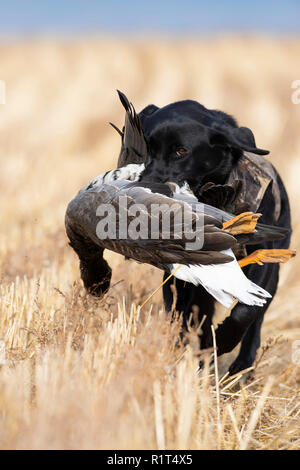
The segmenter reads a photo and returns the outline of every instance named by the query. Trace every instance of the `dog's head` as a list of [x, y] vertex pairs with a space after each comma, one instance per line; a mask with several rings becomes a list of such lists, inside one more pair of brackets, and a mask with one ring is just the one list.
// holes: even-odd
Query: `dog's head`
[[146, 169], [143, 174], [143, 181], [147, 180], [163, 182], [169, 181], [178, 182], [185, 180], [194, 188], [200, 186], [206, 182], [223, 183], [234, 164], [242, 154], [243, 151], [249, 151], [263, 156], [269, 152], [256, 147], [254, 136], [251, 130], [245, 127], [238, 127], [237, 123], [231, 116], [219, 111], [207, 109], [196, 101], [188, 100], [173, 103], [161, 108], [151, 105], [146, 107], [139, 115], [147, 145], [147, 154]]

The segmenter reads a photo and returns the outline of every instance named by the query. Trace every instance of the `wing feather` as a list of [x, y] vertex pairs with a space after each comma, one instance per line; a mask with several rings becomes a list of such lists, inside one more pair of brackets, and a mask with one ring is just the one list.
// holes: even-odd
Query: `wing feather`
[[[236, 242], [234, 237], [218, 228], [219, 221], [210, 216], [204, 215], [204, 226], [202, 227], [204, 238], [203, 248], [196, 250], [186, 250], [186, 241], [190, 241], [191, 226], [186, 227], [176, 221], [176, 217], [170, 221], [170, 235], [169, 240], [163, 237], [161, 225], [157, 224], [158, 230], [154, 240], [150, 230], [154, 217], [151, 211], [151, 204], [166, 205], [166, 210], [176, 203], [179, 210], [183, 210], [183, 204], [196, 220], [197, 216], [187, 204], [157, 193], [152, 193], [147, 189], [140, 187], [132, 187], [130, 183], [126, 186], [117, 183], [113, 184], [104, 184], [96, 191], [90, 189], [79, 193], [69, 204], [66, 214], [66, 222], [67, 232], [72, 228], [78, 234], [102, 248], [106, 248], [141, 262], [152, 264], [162, 269], [171, 263], [196, 264], [217, 264], [232, 261], [231, 256], [219, 252], [235, 246]], [[101, 240], [97, 235], [97, 225], [101, 217], [97, 216], [97, 209], [103, 204], [109, 203], [115, 208], [118, 225], [121, 216], [120, 212], [119, 196], [123, 196], [127, 200], [122, 203], [129, 210], [132, 204], [143, 204], [145, 208], [144, 214], [148, 221], [149, 233], [146, 239], [121, 238], [116, 230], [116, 239], [106, 238]], [[126, 220], [131, 221], [133, 216], [128, 216]]]

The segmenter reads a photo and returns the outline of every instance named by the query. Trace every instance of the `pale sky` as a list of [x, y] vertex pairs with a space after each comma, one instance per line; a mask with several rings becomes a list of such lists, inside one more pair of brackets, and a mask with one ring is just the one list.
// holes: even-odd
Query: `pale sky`
[[211, 34], [227, 32], [232, 32], [284, 34], [293, 34], [300, 33], [300, 0], [218, 0], [126, 0], [0, 0], [0, 36], [18, 36], [43, 34], [50, 35], [107, 34], [146, 34], [157, 33], [165, 35], [178, 36]]

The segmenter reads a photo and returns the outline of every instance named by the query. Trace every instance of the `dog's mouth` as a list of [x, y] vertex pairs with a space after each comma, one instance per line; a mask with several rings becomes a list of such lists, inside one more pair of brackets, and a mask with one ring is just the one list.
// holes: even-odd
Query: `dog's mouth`
[[173, 176], [169, 173], [167, 176], [163, 176], [158, 174], [147, 173], [143, 173], [140, 178], [140, 182], [147, 183], [162, 183], [160, 184], [172, 183], [176, 184], [180, 186], [187, 182], [186, 178], [177, 176]]

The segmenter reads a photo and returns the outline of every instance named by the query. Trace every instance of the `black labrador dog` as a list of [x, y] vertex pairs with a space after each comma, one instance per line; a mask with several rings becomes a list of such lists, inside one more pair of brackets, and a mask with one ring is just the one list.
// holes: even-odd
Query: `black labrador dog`
[[[259, 160], [254, 165], [268, 168], [272, 174], [264, 188], [255, 185], [260, 178], [252, 180], [246, 190], [248, 194], [248, 209], [263, 213], [260, 222], [287, 228], [291, 232], [290, 208], [287, 194], [279, 175], [269, 162], [261, 156], [270, 153], [256, 147], [254, 135], [249, 128], [239, 126], [233, 117], [221, 111], [207, 109], [196, 101], [186, 100], [173, 103], [161, 108], [150, 104], [137, 115], [147, 146], [147, 155], [146, 168], [142, 175], [142, 182], [178, 182], [187, 181], [194, 194], [201, 200], [201, 188], [208, 183], [219, 185], [225, 184], [239, 164], [245, 152], [249, 152]], [[219, 355], [229, 352], [242, 340], [239, 354], [228, 370], [231, 375], [251, 366], [255, 359], [257, 350], [260, 345], [260, 333], [264, 315], [271, 301], [270, 299], [264, 307], [248, 306], [238, 303], [232, 310], [230, 315], [216, 330], [216, 340]], [[182, 312], [185, 325], [195, 305], [201, 316], [205, 315], [206, 319], [202, 327], [201, 348], [206, 348], [212, 345], [211, 326], [215, 301], [204, 288], [176, 280], [177, 296], [176, 311]], [[274, 296], [277, 288], [279, 272], [279, 264], [266, 264], [262, 266], [253, 263], [245, 268], [246, 276]], [[267, 249], [276, 248], [285, 249], [289, 247], [290, 234], [285, 239], [250, 247], [252, 252], [257, 249]], [[170, 281], [164, 285], [163, 292], [166, 309], [170, 312], [173, 301], [173, 294]], [[246, 164], [242, 172], [250, 172], [251, 167]], [[253, 207], [252, 201], [259, 201], [259, 207]], [[122, 94], [119, 93], [123, 106]]]

